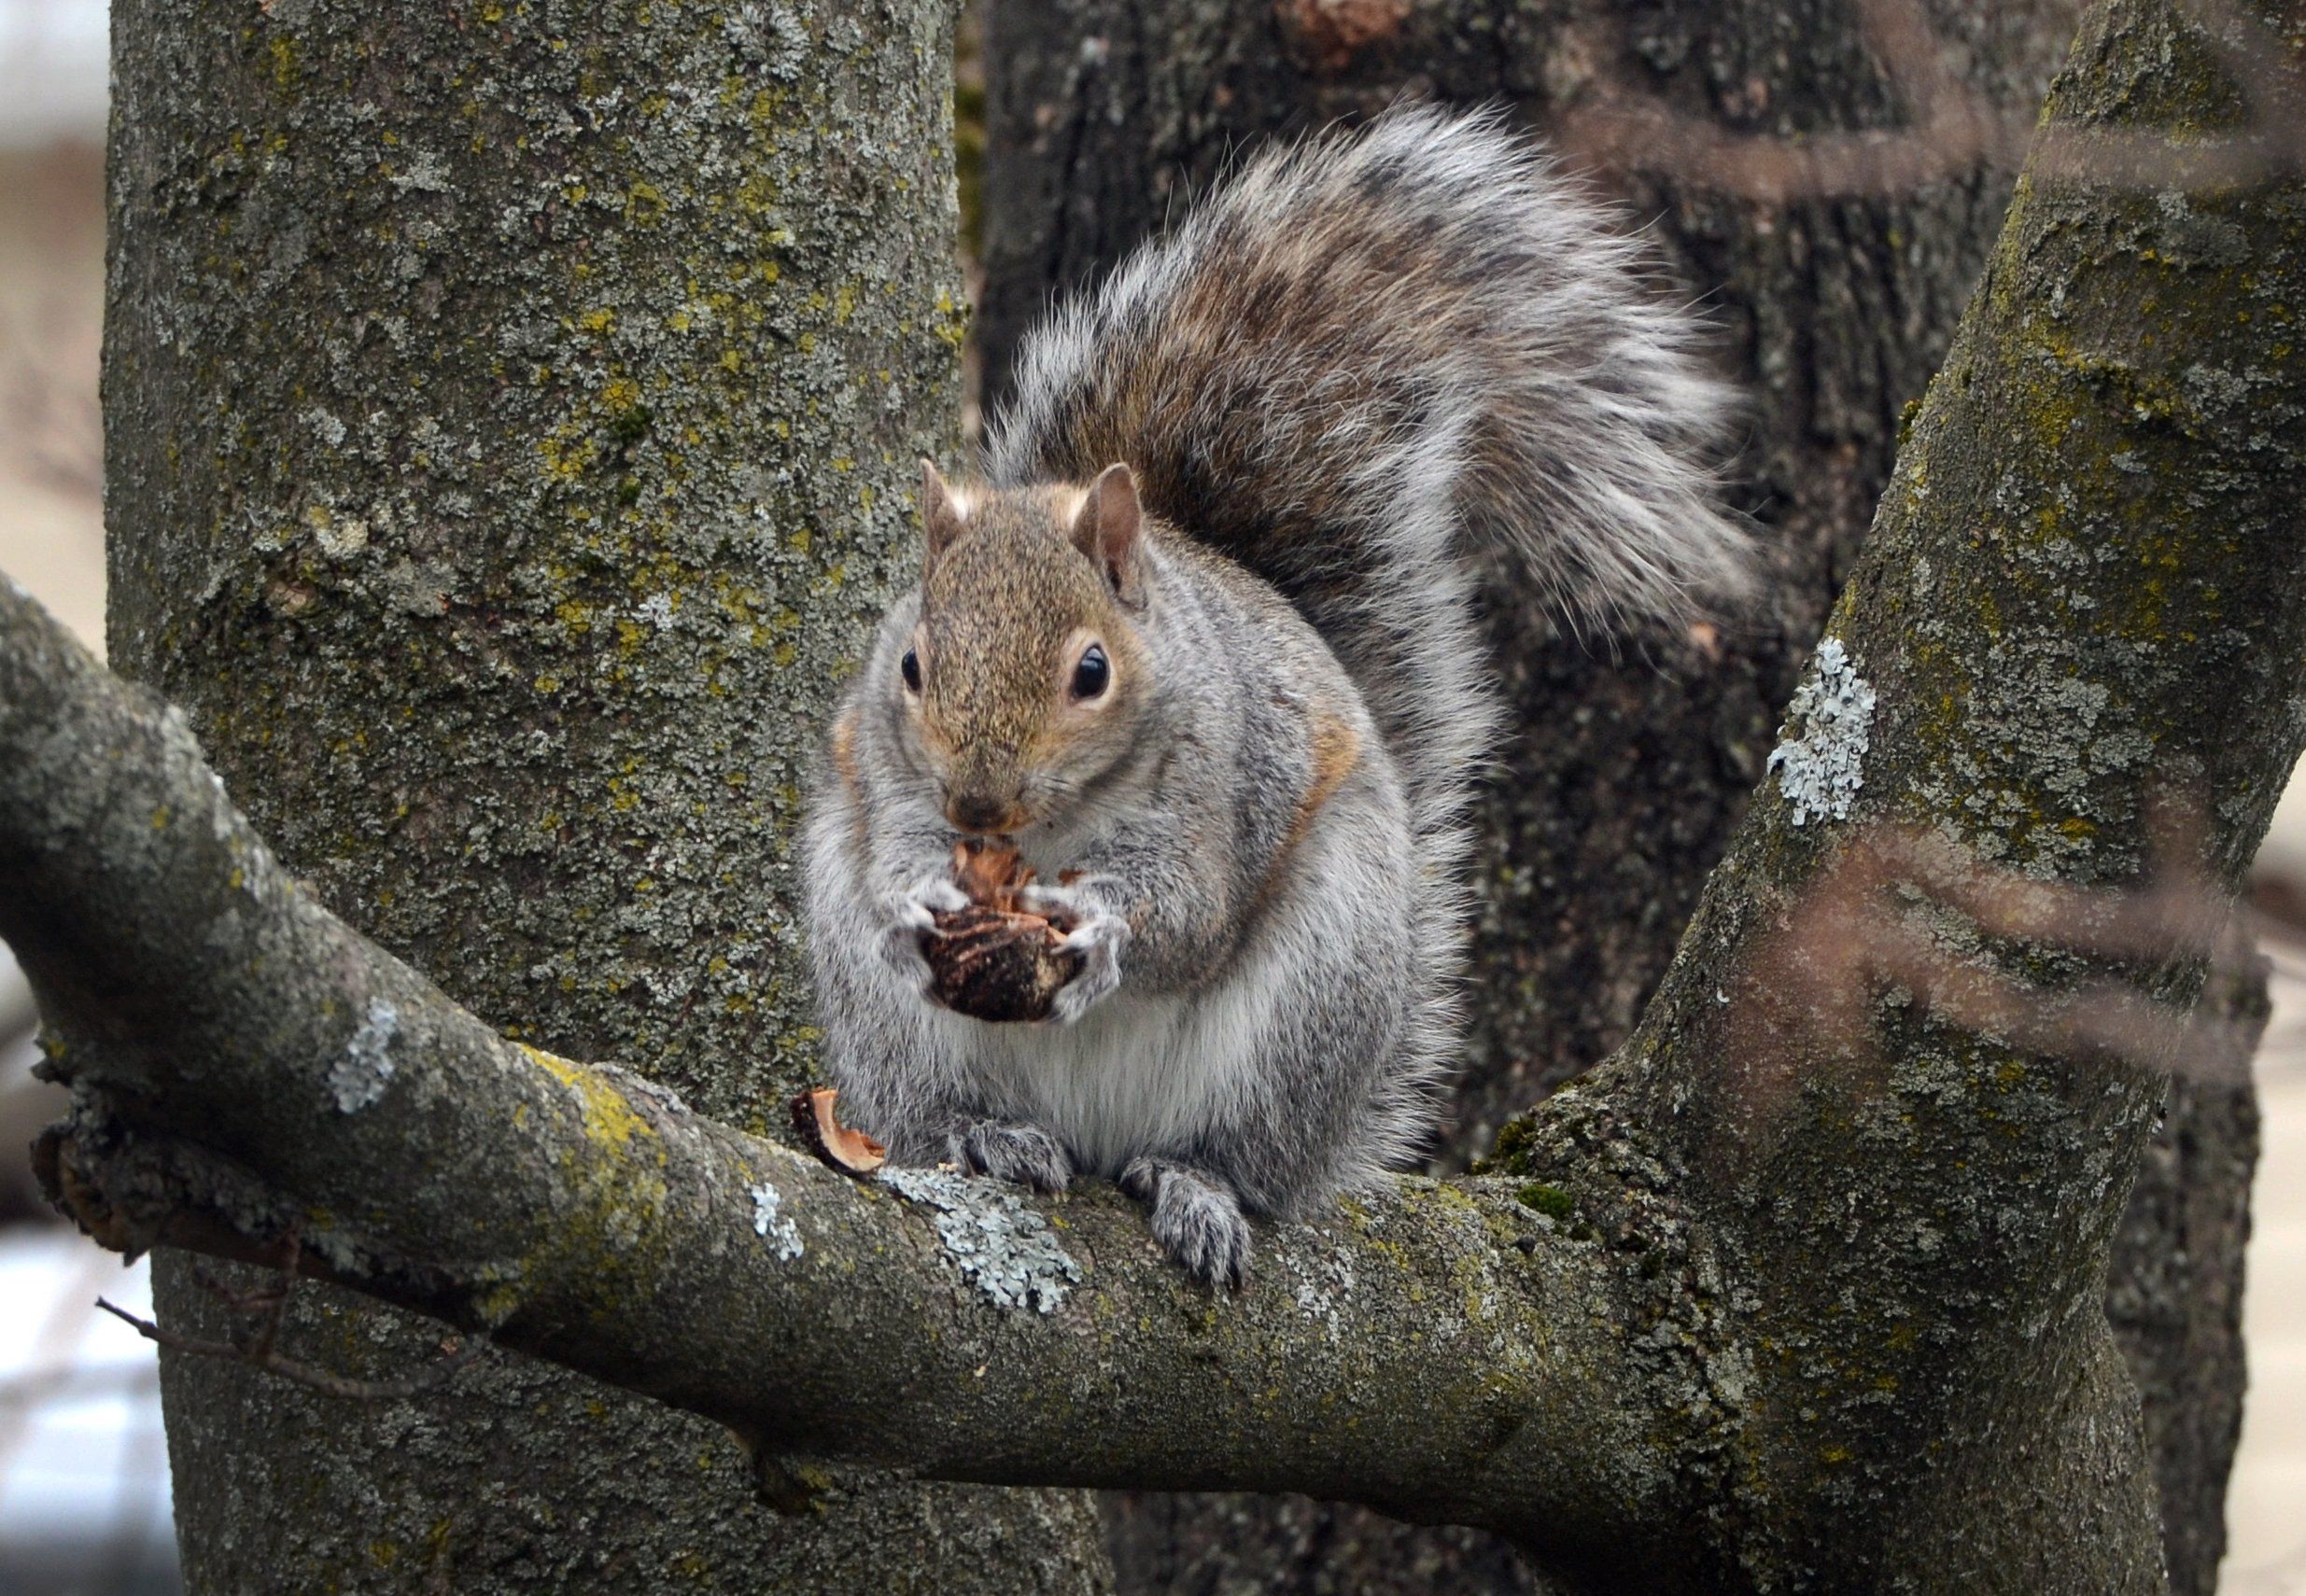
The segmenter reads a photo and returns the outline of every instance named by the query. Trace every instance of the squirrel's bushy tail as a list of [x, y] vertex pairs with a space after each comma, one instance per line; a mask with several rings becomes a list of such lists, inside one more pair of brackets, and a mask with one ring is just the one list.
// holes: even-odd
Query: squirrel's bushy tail
[[1149, 509], [1273, 581], [1307, 612], [1352, 670], [1403, 768], [1413, 800], [1451, 805], [1491, 727], [1468, 709], [1483, 700], [1481, 652], [1468, 604], [1471, 563], [1499, 557], [1573, 623], [1682, 618], [1746, 585], [1751, 543], [1720, 507], [1710, 464], [1732, 411], [1732, 392], [1702, 362], [1703, 323], [1662, 289], [1647, 248], [1498, 117], [1413, 107], [1391, 111], [1358, 134], [1330, 134], [1266, 154], [1231, 179], [1173, 236], [1140, 249], [1102, 288], [1060, 308], [1021, 347], [1013, 399], [995, 426], [988, 466], [996, 485], [1090, 477], [1117, 459], [1132, 464]]
[[1497, 116], [1412, 107], [1391, 111], [1357, 134], [1330, 134], [1265, 155], [1233, 176], [1171, 237], [1142, 248], [1097, 291], [1062, 307], [1022, 345], [1013, 399], [992, 434], [989, 468], [996, 485], [1090, 477], [1118, 459], [1132, 466], [1149, 509], [1273, 581], [1304, 610], [1351, 670], [1403, 771], [1429, 881], [1453, 882], [1465, 847], [1461, 818], [1471, 770], [1497, 728], [1470, 596], [1476, 568], [1497, 559], [1573, 624], [1680, 617], [1746, 584], [1749, 539], [1718, 506], [1709, 463], [1732, 410], [1731, 391], [1702, 362], [1703, 323], [1666, 293], [1646, 247]]

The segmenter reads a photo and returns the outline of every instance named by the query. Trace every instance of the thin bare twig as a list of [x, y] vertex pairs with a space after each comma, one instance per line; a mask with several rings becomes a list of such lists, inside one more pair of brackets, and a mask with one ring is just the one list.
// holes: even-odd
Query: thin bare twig
[[450, 1337], [443, 1341], [442, 1360], [417, 1373], [398, 1380], [374, 1381], [339, 1375], [273, 1351], [260, 1353], [255, 1348], [187, 1337], [169, 1330], [99, 1297], [95, 1306], [130, 1324], [142, 1336], [165, 1349], [189, 1354], [240, 1362], [293, 1383], [328, 1395], [360, 1401], [401, 1400], [438, 1391], [476, 1357], [486, 1343], [481, 1338]]
[[439, 1390], [477, 1355], [485, 1344], [485, 1337], [449, 1337], [443, 1342], [440, 1362], [398, 1380], [378, 1381], [340, 1375], [288, 1356], [278, 1350], [278, 1341], [302, 1264], [302, 1234], [292, 1228], [284, 1240], [278, 1273], [251, 1287], [236, 1289], [202, 1269], [195, 1272], [196, 1281], [234, 1313], [254, 1322], [255, 1329], [246, 1340], [210, 1341], [176, 1333], [99, 1298], [96, 1306], [133, 1326], [146, 1338], [172, 1351], [240, 1362], [296, 1384], [331, 1396], [364, 1401], [401, 1400]]

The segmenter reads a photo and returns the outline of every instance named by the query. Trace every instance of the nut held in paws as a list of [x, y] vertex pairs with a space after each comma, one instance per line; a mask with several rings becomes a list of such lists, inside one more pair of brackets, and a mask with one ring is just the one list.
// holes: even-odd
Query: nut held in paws
[[1059, 950], [1071, 925], [1022, 909], [1023, 891], [1034, 876], [1012, 844], [1003, 839], [981, 841], [964, 839], [954, 846], [955, 876], [971, 903], [961, 910], [935, 914], [935, 928], [923, 936], [923, 949], [933, 973], [932, 989], [937, 1001], [957, 1012], [988, 1021], [1034, 1021], [1048, 1017], [1056, 994], [1079, 968], [1080, 955]]

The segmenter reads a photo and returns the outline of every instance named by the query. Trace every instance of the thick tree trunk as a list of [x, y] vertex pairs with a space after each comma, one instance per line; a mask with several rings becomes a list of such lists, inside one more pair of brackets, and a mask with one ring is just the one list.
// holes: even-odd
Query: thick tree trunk
[[[1756, 399], [1737, 478], [1744, 505], [1768, 527], [1779, 581], [1770, 608], [1718, 637], [1624, 660], [1572, 638], [1499, 636], [1497, 651], [1520, 732], [1486, 806], [1473, 1031], [1445, 1162], [1478, 1155], [1505, 1118], [1620, 1044], [1655, 986], [1775, 741], [1779, 714], [1886, 483], [1903, 415], [1936, 369], [2001, 221], [2014, 175], [2008, 137], [1934, 153], [1916, 128], [1933, 82], [1963, 85], [2009, 127], [2029, 126], [2078, 9], [2065, 0], [1931, 5], [1932, 57], [1841, 0], [1625, 5], [1613, 0], [1228, 6], [1205, 0], [988, 0], [988, 129], [982, 339], [989, 402], [996, 407], [1017, 341], [1053, 293], [1094, 278], [1253, 141], [1371, 112], [1403, 91], [1467, 103], [1503, 102], [1621, 193], [1724, 327], [1723, 353]], [[2255, 1127], [2246, 1089], [2180, 1094], [2116, 1261], [2116, 1320], [2152, 1401], [2177, 1591], [2208, 1596], [2223, 1544], [2222, 1494], [2239, 1422], [2242, 1362], [2238, 1303]], [[1139, 1497], [1107, 1504], [1123, 1585], [1144, 1590], [1526, 1589], [1511, 1552], [1469, 1533], [1409, 1531], [1357, 1511], [1310, 1505]], [[1662, 102], [1730, 140], [1758, 134], [1810, 143], [1843, 130], [1907, 131], [1924, 182], [1828, 173], [1821, 192], [1770, 192], [1766, 175], [1680, 170], [1638, 147], [1596, 147], [1583, 114], [1629, 96]]]
[[[514, 1035], [584, 1057], [618, 1057], [733, 1125], [770, 1127], [809, 1068], [811, 1036], [787, 857], [811, 729], [907, 559], [912, 462], [949, 444], [960, 319], [952, 252], [948, 12], [933, 0], [709, 8], [672, 4], [414, 7], [125, 0], [116, 6], [113, 232], [105, 364], [113, 661], [175, 700], [288, 862], [327, 901]], [[197, 1358], [162, 1362], [184, 1561], [194, 1591], [1093, 1590], [1104, 1581], [1092, 1513], [1078, 1495], [904, 1484], [844, 1470], [809, 1517], [781, 1518], [755, 1502], [744, 1450], [719, 1427], [507, 1353], [431, 1400], [350, 1405]], [[429, 1357], [438, 1329], [316, 1286], [289, 1331], [299, 1356], [354, 1372], [401, 1371]], [[162, 1256], [158, 1291], [168, 1323], [215, 1335], [223, 1314], [179, 1255]]]

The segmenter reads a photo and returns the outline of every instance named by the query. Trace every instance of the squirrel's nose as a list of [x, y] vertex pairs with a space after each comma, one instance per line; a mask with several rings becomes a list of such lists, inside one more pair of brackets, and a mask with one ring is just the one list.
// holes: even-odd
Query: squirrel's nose
[[988, 834], [1015, 830], [1022, 819], [1018, 806], [1012, 800], [979, 792], [962, 791], [949, 795], [946, 806], [947, 817], [958, 829], [974, 833]]

